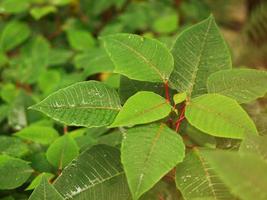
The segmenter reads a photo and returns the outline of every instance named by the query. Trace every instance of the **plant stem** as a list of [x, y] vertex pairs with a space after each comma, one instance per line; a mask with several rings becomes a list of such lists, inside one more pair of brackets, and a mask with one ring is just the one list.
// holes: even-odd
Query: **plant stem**
[[184, 104], [181, 109], [181, 113], [177, 121], [175, 123], [176, 127], [175, 131], [176, 130], [177, 133], [178, 131], [182, 121], [184, 120], [185, 116], [185, 108], [186, 108], [185, 104]]
[[167, 79], [164, 83], [165, 91], [166, 100], [169, 104], [170, 102], [170, 97], [169, 90], [168, 81]]
[[63, 128], [63, 133], [66, 134], [68, 133], [68, 128], [65, 124]]

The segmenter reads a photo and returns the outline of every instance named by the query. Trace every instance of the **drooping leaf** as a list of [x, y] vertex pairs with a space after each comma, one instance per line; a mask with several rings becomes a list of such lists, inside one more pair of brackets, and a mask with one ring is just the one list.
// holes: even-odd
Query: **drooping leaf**
[[15, 157], [21, 157], [25, 155], [29, 152], [29, 150], [28, 146], [24, 143], [18, 138], [5, 136], [0, 136], [0, 153], [3, 154], [9, 155]]
[[252, 153], [257, 155], [266, 161], [267, 161], [267, 136], [260, 136], [250, 135], [246, 135], [246, 136], [242, 142], [240, 146], [239, 151], [240, 153], [245, 154]]
[[224, 70], [217, 72], [213, 74], [208, 78], [207, 85], [209, 93], [218, 93], [236, 99], [240, 103], [247, 103], [265, 95], [267, 92], [267, 72], [251, 69], [233, 69], [231, 70]]
[[64, 199], [56, 190], [53, 186], [53, 185], [50, 184], [45, 176], [43, 176], [41, 181], [40, 183], [35, 189], [29, 198], [29, 200], [46, 200], [50, 199], [57, 200], [62, 200]]
[[109, 200], [128, 199], [130, 195], [125, 176], [123, 169], [120, 163], [120, 154], [118, 149], [104, 145], [97, 145], [83, 152], [78, 158], [73, 161], [64, 169], [62, 173], [55, 182], [55, 187], [61, 194], [65, 199], [71, 199], [80, 200], [85, 198], [92, 200]]
[[134, 95], [128, 99], [117, 116], [116, 117], [114, 121], [110, 126], [111, 127], [126, 126], [132, 126], [138, 124], [143, 124], [155, 121], [161, 119], [165, 117], [170, 113], [172, 108], [170, 104], [162, 97], [152, 92], [148, 92], [142, 91], [144, 92], [139, 92]]
[[23, 160], [5, 155], [0, 155], [0, 189], [12, 189], [16, 188], [20, 186], [25, 182], [27, 181], [33, 171], [27, 162]]
[[172, 54], [174, 58], [174, 69], [170, 77], [170, 81], [175, 89], [180, 92], [186, 92], [190, 98], [192, 96], [197, 96], [202, 94], [207, 93], [206, 82], [210, 74], [223, 69], [231, 69], [231, 59], [230, 54], [226, 45], [212, 16], [209, 17], [209, 18], [189, 28], [180, 34], [177, 39], [172, 49]]
[[21, 22], [17, 21], [11, 21], [5, 26], [1, 34], [0, 39], [0, 51], [4, 51], [5, 52], [11, 50], [20, 44], [28, 38], [30, 34], [30, 30], [28, 26], [25, 24]]
[[51, 164], [59, 169], [63, 169], [66, 166], [79, 154], [79, 150], [78, 146], [73, 138], [67, 134], [67, 135], [62, 136], [55, 140], [49, 147], [46, 154], [47, 158], [47, 159]]
[[33, 179], [31, 183], [25, 190], [32, 190], [36, 188], [41, 182], [43, 178], [44, 176], [44, 178], [49, 180], [54, 177], [54, 174], [48, 173], [42, 173], [40, 174]]
[[139, 197], [151, 188], [168, 172], [176, 165], [183, 160], [185, 152], [185, 148], [183, 142], [181, 138], [177, 133], [173, 131], [163, 124], [153, 124], [130, 129], [129, 129], [124, 136], [121, 149], [122, 154], [121, 157], [127, 178], [128, 183], [131, 190], [132, 196], [134, 200], [138, 199]]
[[70, 125], [78, 126], [97, 127], [110, 125], [112, 123], [120, 109], [120, 101], [117, 92], [113, 89], [108, 87], [104, 84], [100, 82], [94, 81], [88, 81], [84, 82], [80, 82], [59, 90], [60, 91], [55, 92], [39, 103], [31, 107], [31, 108], [42, 112], [52, 118], [65, 124]]
[[202, 153], [202, 149], [194, 148], [187, 153], [183, 162], [177, 165], [176, 170], [176, 186], [181, 192], [185, 200], [197, 199], [202, 200], [227, 200], [234, 199], [229, 190], [218, 176], [218, 175], [211, 166], [210, 166], [205, 157]]
[[54, 140], [58, 138], [58, 132], [54, 129], [50, 127], [49, 127], [33, 125], [31, 126], [29, 126], [15, 133], [15, 137], [16, 136], [23, 139], [46, 145], [49, 144], [51, 144]]
[[217, 94], [207, 94], [194, 98], [186, 107], [185, 115], [190, 124], [204, 132], [214, 136], [240, 139], [244, 138], [245, 134], [257, 134], [257, 130], [253, 121], [249, 117], [248, 115], [236, 101], [228, 97]]
[[115, 34], [103, 38], [105, 47], [109, 55], [115, 66], [114, 72], [122, 74], [132, 79], [143, 81], [156, 82], [162, 82], [166, 81], [169, 77], [173, 69], [173, 59], [168, 49], [162, 44], [156, 40], [142, 37], [137, 35], [131, 34]]
[[219, 151], [215, 152], [205, 152], [207, 160], [214, 169], [218, 174], [225, 184], [229, 187], [233, 194], [234, 194], [242, 199], [247, 200], [254, 200], [256, 196], [257, 200], [263, 200], [267, 199], [267, 193], [266, 189], [267, 181], [267, 172], [266, 174], [267, 167], [267, 163], [262, 159], [255, 155], [249, 154], [245, 154], [241, 156], [236, 152], [230, 152]]

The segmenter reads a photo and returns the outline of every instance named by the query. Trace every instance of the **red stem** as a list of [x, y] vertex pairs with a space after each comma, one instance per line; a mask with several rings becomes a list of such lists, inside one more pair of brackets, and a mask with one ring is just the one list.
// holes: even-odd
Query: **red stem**
[[176, 124], [176, 129], [175, 129], [177, 133], [178, 131], [182, 121], [184, 120], [185, 116], [185, 107], [187, 106], [183, 105], [181, 109], [181, 113], [178, 120], [177, 120], [175, 124]]
[[166, 100], [169, 104], [170, 102], [170, 97], [169, 90], [168, 81], [166, 81], [164, 82], [165, 90]]
[[68, 133], [68, 128], [65, 124], [63, 128], [63, 133], [66, 134]]

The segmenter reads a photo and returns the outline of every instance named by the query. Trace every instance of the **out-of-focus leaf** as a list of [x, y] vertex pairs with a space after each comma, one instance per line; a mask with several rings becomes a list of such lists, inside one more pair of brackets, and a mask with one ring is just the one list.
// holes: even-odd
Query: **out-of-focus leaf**
[[2, 0], [0, 3], [0, 13], [6, 13], [15, 14], [20, 13], [26, 11], [30, 6], [30, 1], [32, 0]]
[[6, 155], [0, 155], [0, 175], [1, 173], [0, 180], [0, 189], [12, 189], [16, 188], [20, 186], [25, 182], [27, 181], [33, 171], [26, 161], [16, 158], [11, 157]]
[[46, 153], [47, 158], [48, 160], [51, 164], [59, 169], [63, 169], [66, 166], [79, 154], [79, 150], [77, 145], [75, 141], [72, 137], [67, 134], [67, 135], [62, 136], [55, 140], [49, 147]]
[[17, 21], [10, 21], [4, 28], [0, 36], [0, 51], [2, 51], [6, 52], [11, 50], [16, 47], [27, 39], [30, 35], [30, 30], [27, 24]]
[[61, 65], [59, 64], [64, 64], [70, 59], [73, 54], [72, 52], [66, 49], [58, 49], [60, 48], [56, 49], [54, 48], [50, 50], [49, 55], [48, 65], [50, 66]]
[[120, 154], [118, 149], [104, 145], [99, 145], [91, 148], [83, 152], [78, 158], [73, 161], [64, 169], [62, 173], [55, 182], [55, 187], [60, 193], [64, 198], [79, 199], [83, 199], [84, 196], [86, 199], [95, 200], [105, 200], [107, 199], [112, 200], [125, 199], [129, 199], [130, 194], [123, 169], [120, 162]]
[[56, 7], [51, 5], [46, 5], [48, 6], [37, 7], [33, 7], [30, 11], [30, 13], [35, 20], [38, 20], [49, 14], [54, 13], [58, 12], [57, 11], [57, 8]]
[[22, 139], [38, 143], [45, 145], [51, 144], [54, 140], [58, 138], [58, 132], [54, 129], [50, 127], [49, 127], [33, 125], [31, 126], [29, 126], [15, 133], [15, 136], [22, 138]]
[[44, 71], [40, 76], [38, 80], [38, 85], [40, 89], [41, 89], [44, 94], [47, 94], [54, 91], [57, 87], [61, 79], [61, 75], [58, 71], [54, 70], [46, 70], [48, 71]]
[[158, 18], [153, 24], [153, 30], [159, 33], [171, 33], [175, 31], [177, 31], [178, 25], [178, 17], [176, 13], [171, 14]]
[[68, 41], [71, 47], [76, 50], [81, 50], [81, 51], [90, 49], [90, 48], [94, 47], [95, 43], [95, 39], [93, 37], [89, 32], [83, 30], [71, 29], [67, 31], [67, 35]]
[[25, 155], [29, 152], [29, 150], [28, 146], [19, 139], [14, 137], [2, 136], [0, 136], [0, 153], [2, 154], [6, 154], [15, 157], [21, 157]]

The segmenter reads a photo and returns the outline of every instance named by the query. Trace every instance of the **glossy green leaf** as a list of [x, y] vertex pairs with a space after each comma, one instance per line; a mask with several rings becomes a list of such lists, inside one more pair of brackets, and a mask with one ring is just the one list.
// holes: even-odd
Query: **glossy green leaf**
[[15, 133], [15, 136], [30, 141], [38, 143], [45, 145], [51, 144], [54, 140], [58, 138], [58, 132], [54, 129], [50, 127], [41, 126], [35, 125], [31, 125], [33, 126], [29, 126]]
[[186, 110], [185, 115], [190, 124], [204, 132], [214, 136], [240, 139], [244, 138], [245, 134], [257, 134], [257, 130], [254, 123], [248, 115], [236, 101], [228, 97], [217, 94], [207, 94], [195, 98], [186, 106]]
[[217, 93], [236, 99], [240, 103], [247, 103], [265, 95], [267, 92], [267, 72], [251, 69], [233, 69], [231, 70], [224, 70], [217, 72], [213, 74], [208, 78], [207, 85], [209, 93]]
[[266, 161], [267, 161], [267, 137], [266, 135], [264, 136], [246, 135], [246, 136], [242, 142], [239, 149], [239, 152], [243, 154], [247, 154], [252, 153], [259, 156], [260, 157]]
[[71, 199], [80, 200], [84, 199], [97, 200], [110, 200], [129, 199], [130, 195], [125, 176], [123, 169], [120, 163], [120, 155], [119, 151], [115, 148], [104, 145], [97, 145], [83, 152], [78, 158], [73, 161], [64, 169], [62, 173], [55, 182], [55, 187], [61, 194], [65, 199]]
[[134, 200], [138, 199], [139, 197], [151, 188], [168, 172], [176, 165], [183, 160], [185, 152], [185, 147], [183, 143], [182, 139], [177, 133], [173, 131], [163, 124], [153, 124], [151, 125], [143, 126], [135, 128], [129, 129], [124, 136], [121, 149], [122, 154], [121, 157], [131, 192]]
[[47, 158], [47, 159], [51, 164], [59, 169], [63, 169], [66, 166], [79, 154], [79, 150], [78, 146], [73, 138], [67, 134], [67, 135], [62, 136], [55, 140], [49, 147], [46, 154]]
[[67, 31], [67, 37], [70, 45], [73, 49], [78, 50], [85, 50], [94, 47], [95, 43], [95, 41], [92, 35], [88, 32], [83, 30], [72, 29]]
[[64, 199], [56, 190], [53, 186], [53, 185], [50, 184], [45, 176], [43, 176], [41, 182], [35, 189], [29, 198], [29, 200], [47, 200], [51, 199], [52, 200], [62, 200]]
[[33, 179], [31, 183], [25, 190], [32, 190], [36, 188], [41, 182], [43, 178], [44, 176], [44, 178], [49, 180], [53, 178], [54, 176], [54, 174], [48, 173], [42, 173], [40, 174]]
[[232, 67], [230, 54], [226, 45], [212, 16], [209, 17], [209, 18], [189, 28], [180, 34], [177, 39], [172, 49], [172, 54], [174, 58], [174, 69], [171, 75], [170, 80], [171, 84], [173, 88], [180, 92], [186, 92], [190, 98], [192, 96], [197, 96], [202, 94], [207, 93], [206, 82], [210, 74], [223, 69], [228, 69]]
[[80, 82], [59, 90], [60, 91], [55, 92], [39, 103], [31, 107], [31, 108], [42, 112], [52, 118], [65, 124], [78, 126], [97, 127], [110, 125], [112, 123], [120, 109], [120, 101], [117, 92], [113, 89], [108, 87], [104, 84], [100, 82], [94, 81], [87, 81], [85, 82]]
[[22, 185], [29, 178], [33, 171], [27, 162], [23, 160], [5, 155], [0, 155], [0, 175], [1, 173], [0, 180], [0, 189], [13, 189], [18, 187]]
[[255, 200], [255, 196], [259, 200], [263, 200], [267, 199], [267, 193], [266, 189], [267, 181], [267, 172], [266, 174], [267, 167], [267, 163], [260, 158], [254, 155], [248, 154], [240, 156], [237, 152], [230, 152], [219, 151], [215, 152], [205, 152], [207, 160], [214, 169], [218, 174], [225, 184], [231, 189], [232, 193], [244, 200]]
[[4, 52], [12, 50], [14, 48], [23, 42], [28, 38], [30, 34], [30, 30], [28, 26], [24, 23], [17, 21], [10, 21], [4, 28], [0, 36], [0, 51], [4, 51]]
[[9, 155], [15, 157], [21, 157], [25, 155], [29, 152], [29, 150], [28, 146], [24, 143], [19, 138], [4, 136], [0, 136], [0, 153], [3, 154]]
[[168, 116], [172, 109], [171, 105], [162, 97], [152, 92], [148, 92], [142, 91], [144, 92], [139, 92], [134, 95], [128, 99], [117, 116], [116, 117], [114, 121], [110, 126], [111, 127], [124, 126], [133, 126], [137, 124], [143, 124], [155, 121], [163, 118], [167, 116]]
[[202, 149], [194, 148], [187, 153], [183, 162], [177, 165], [176, 170], [176, 186], [181, 192], [185, 200], [197, 199], [200, 200], [227, 200], [234, 199], [229, 190], [218, 176], [218, 175], [211, 166], [210, 166], [205, 157], [205, 154], [202, 153]]
[[173, 59], [168, 49], [162, 44], [156, 40], [142, 37], [137, 35], [131, 34], [115, 34], [103, 38], [105, 47], [109, 55], [115, 66], [115, 72], [122, 74], [132, 79], [143, 81], [156, 82], [163, 82], [167, 80], [173, 69]]

